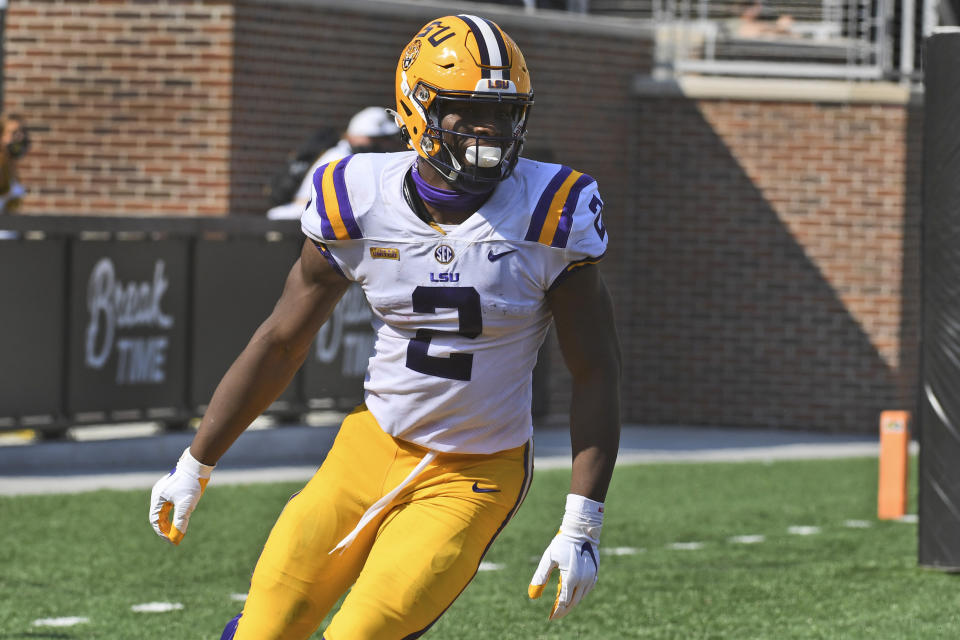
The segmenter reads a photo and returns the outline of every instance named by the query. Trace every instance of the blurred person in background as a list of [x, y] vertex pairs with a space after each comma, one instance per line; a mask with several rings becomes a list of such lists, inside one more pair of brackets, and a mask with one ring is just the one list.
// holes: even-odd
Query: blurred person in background
[[[28, 152], [30, 145], [30, 139], [22, 118], [16, 115], [0, 116], [0, 169], [0, 215], [15, 213], [19, 208], [27, 189], [19, 182], [17, 167], [18, 161]], [[19, 236], [16, 232], [0, 230], [0, 239], [12, 239]]]
[[789, 35], [794, 25], [794, 20], [791, 15], [779, 12], [767, 5], [761, 1], [757, 1], [748, 6], [740, 15], [740, 24], [737, 31], [737, 35], [744, 38], [759, 38]]
[[393, 118], [384, 108], [371, 106], [363, 109], [355, 114], [351, 119], [344, 134], [336, 144], [323, 152], [306, 172], [298, 190], [290, 202], [270, 208], [267, 213], [268, 219], [299, 219], [302, 214], [311, 194], [313, 175], [320, 166], [355, 153], [402, 151], [405, 147], [398, 136], [400, 132]]
[[300, 188], [308, 171], [325, 151], [338, 143], [340, 135], [339, 131], [330, 127], [321, 127], [311, 133], [294, 149], [288, 153], [281, 168], [270, 178], [263, 188], [263, 194], [267, 199], [269, 208], [276, 207], [290, 203], [295, 199], [295, 195]]

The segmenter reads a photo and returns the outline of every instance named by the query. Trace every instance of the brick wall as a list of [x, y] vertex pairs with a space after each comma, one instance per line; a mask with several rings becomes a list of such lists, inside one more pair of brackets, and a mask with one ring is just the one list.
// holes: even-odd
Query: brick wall
[[227, 209], [228, 193], [232, 47], [232, 5], [212, 2], [42, 2], [27, 0], [10, 3], [5, 33], [4, 110], [25, 115], [36, 143], [22, 165], [22, 180], [30, 189], [23, 212], [122, 214], [221, 214]]
[[918, 292], [919, 114], [903, 105], [667, 99], [648, 99], [638, 108], [639, 128], [658, 131], [637, 146], [635, 181], [638, 207], [623, 229], [638, 271], [623, 329], [631, 345], [625, 376], [635, 418], [650, 422], [743, 425], [874, 431], [882, 409], [914, 407]]
[[[525, 52], [537, 92], [527, 149], [540, 157], [548, 155], [597, 177], [606, 201], [605, 219], [614, 241], [603, 269], [614, 296], [625, 358], [624, 418], [631, 422], [755, 426], [873, 431], [880, 409], [912, 408], [916, 370], [919, 149], [919, 110], [902, 103], [637, 95], [632, 80], [652, 67], [651, 35], [617, 21], [543, 13], [533, 18], [516, 9], [483, 8], [511, 34]], [[261, 215], [268, 205], [262, 188], [290, 151], [317, 126], [342, 127], [353, 112], [372, 103], [392, 107], [395, 60], [416, 29], [432, 17], [469, 8], [469, 4], [272, 0], [221, 2], [93, 0], [15, 0], [7, 21], [4, 109], [27, 114], [36, 144], [23, 163], [22, 179], [30, 189], [24, 213]], [[569, 383], [554, 345], [550, 352], [551, 404], [560, 413], [568, 402]]]

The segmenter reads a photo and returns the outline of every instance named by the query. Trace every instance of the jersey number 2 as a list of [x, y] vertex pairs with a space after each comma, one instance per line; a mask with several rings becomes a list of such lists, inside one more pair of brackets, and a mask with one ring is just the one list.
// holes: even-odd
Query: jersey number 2
[[471, 378], [473, 354], [452, 353], [447, 357], [428, 356], [428, 349], [433, 336], [442, 335], [459, 335], [472, 339], [480, 335], [482, 331], [482, 317], [479, 293], [472, 287], [433, 287], [419, 286], [414, 289], [412, 299], [414, 312], [435, 314], [438, 308], [453, 308], [458, 310], [459, 322], [459, 329], [455, 332], [421, 328], [410, 342], [407, 351], [406, 367], [424, 374], [468, 382]]

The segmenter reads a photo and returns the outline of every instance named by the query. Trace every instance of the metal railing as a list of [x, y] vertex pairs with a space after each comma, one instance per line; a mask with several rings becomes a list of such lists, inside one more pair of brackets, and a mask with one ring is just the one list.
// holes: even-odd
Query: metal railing
[[880, 79], [889, 74], [892, 59], [889, 28], [892, 3], [888, 0], [832, 0], [755, 4], [746, 6], [702, 0], [698, 2], [667, 0], [659, 0], [655, 18], [658, 25], [658, 65], [677, 73], [698, 73], [702, 74], [861, 79]]
[[919, 44], [937, 25], [951, 23], [952, 3], [941, 0], [762, 0], [590, 0], [590, 14], [628, 17], [653, 22], [657, 36], [657, 68], [661, 75], [691, 73], [713, 75], [827, 78], [855, 80], [918, 80], [920, 68]]

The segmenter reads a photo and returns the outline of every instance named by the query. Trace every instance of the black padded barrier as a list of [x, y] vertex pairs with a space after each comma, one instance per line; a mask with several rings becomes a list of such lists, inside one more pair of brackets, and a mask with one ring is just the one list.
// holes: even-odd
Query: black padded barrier
[[0, 239], [0, 421], [6, 416], [6, 426], [13, 426], [13, 416], [26, 416], [47, 414], [61, 405], [64, 391], [63, 369], [64, 349], [65, 280], [66, 242], [59, 237], [43, 242], [25, 242]]
[[183, 239], [143, 240], [111, 240], [74, 241], [68, 265], [70, 289], [68, 300], [67, 414], [74, 416], [106, 410], [121, 411], [148, 409], [173, 413], [184, 406], [183, 380], [187, 370], [187, 313], [189, 293], [188, 259], [190, 246]]
[[[279, 297], [287, 275], [299, 254], [302, 239], [297, 236], [271, 241], [262, 237], [235, 237], [224, 239], [199, 239], [195, 244], [194, 285], [194, 304], [191, 316], [192, 342], [199, 357], [195, 357], [190, 388], [190, 404], [196, 408], [208, 402], [221, 378], [261, 323], [267, 318]], [[298, 384], [290, 384], [278, 401], [292, 407], [303, 403], [297, 396]], [[354, 379], [352, 387], [356, 395], [358, 384]]]
[[[272, 221], [256, 218], [137, 218], [58, 216], [5, 216], [0, 223], [7, 232], [0, 245], [0, 430], [30, 427], [56, 434], [68, 425], [148, 419], [179, 425], [201, 414], [220, 378], [273, 307], [304, 240], [297, 221]], [[363, 372], [339, 364], [319, 372], [311, 365], [311, 384], [306, 384], [302, 370], [268, 412], [283, 417], [296, 416], [313, 406], [354, 405], [362, 398]], [[373, 345], [368, 309], [361, 322], [357, 306], [366, 306], [361, 293], [358, 303], [338, 310], [341, 328], [345, 324], [354, 361], [367, 359], [356, 354], [356, 345]], [[342, 345], [327, 345], [328, 350], [345, 351]]]
[[303, 385], [324, 397], [333, 399], [337, 405], [349, 404], [353, 393], [354, 381], [364, 377], [369, 357], [373, 353], [374, 336], [371, 330], [372, 313], [359, 285], [353, 284], [347, 291], [335, 309], [331, 317], [320, 330], [303, 369]]
[[922, 308], [921, 389], [918, 412], [920, 434], [919, 491], [919, 561], [920, 565], [951, 571], [960, 571], [960, 116], [960, 75], [957, 71], [957, 62], [960, 58], [960, 32], [935, 33], [925, 43], [924, 72], [925, 93], [924, 102], [922, 246]]

